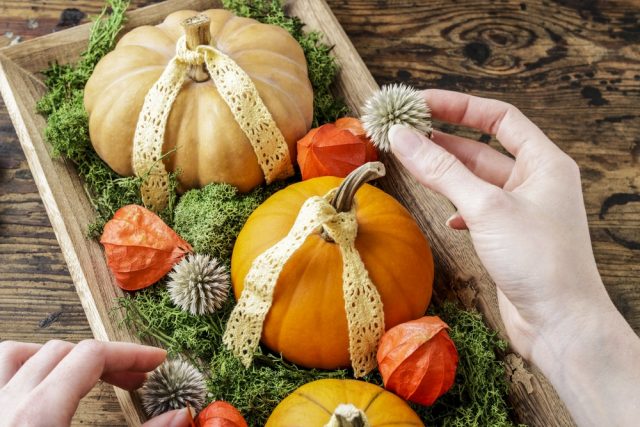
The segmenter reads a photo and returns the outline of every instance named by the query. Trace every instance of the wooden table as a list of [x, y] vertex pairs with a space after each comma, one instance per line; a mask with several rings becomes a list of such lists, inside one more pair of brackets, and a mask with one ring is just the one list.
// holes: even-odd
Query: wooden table
[[[581, 165], [584, 195], [597, 263], [613, 301], [638, 333], [640, 327], [640, 1], [534, 1], [466, 2], [391, 0], [327, 0], [379, 84], [401, 81], [420, 87], [439, 87], [503, 99], [517, 105]], [[0, 108], [0, 340], [8, 339], [42, 342], [55, 338], [76, 341], [92, 336], [25, 159], [3, 104]], [[101, 8], [103, 0], [31, 0], [0, 0], [0, 47], [77, 24]], [[73, 424], [116, 426], [125, 424], [111, 387], [100, 383], [81, 404]], [[497, 142], [486, 135], [466, 131], [462, 133], [493, 145]], [[151, 1], [133, 0], [134, 7]]]

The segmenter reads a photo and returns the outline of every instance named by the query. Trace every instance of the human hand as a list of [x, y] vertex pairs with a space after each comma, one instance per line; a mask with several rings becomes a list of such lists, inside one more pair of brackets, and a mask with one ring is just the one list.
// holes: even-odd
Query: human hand
[[482, 143], [435, 131], [431, 140], [405, 127], [394, 126], [389, 133], [392, 150], [399, 160], [422, 184], [448, 197], [459, 210], [447, 223], [454, 229], [468, 228], [478, 256], [496, 283], [501, 316], [513, 348], [540, 368], [555, 387], [579, 425], [599, 426], [604, 425], [629, 426], [637, 424], [640, 412], [640, 341], [610, 300], [599, 275], [592, 251], [578, 168], [575, 162], [554, 144], [516, 108], [506, 103], [443, 90], [425, 90], [423, 95], [436, 119], [477, 129], [495, 136], [515, 160]]
[[[57, 340], [52, 340], [43, 345], [8, 341], [0, 342], [0, 425], [4, 427], [68, 426], [81, 400], [100, 379], [127, 390], [133, 390], [142, 385], [148, 372], [153, 370], [165, 360], [166, 352], [161, 349], [129, 343], [107, 342], [88, 340], [75, 344]], [[179, 427], [191, 425], [187, 408], [163, 414], [147, 422], [144, 427]]]
[[423, 92], [434, 118], [474, 128], [495, 136], [515, 160], [482, 143], [435, 131], [431, 141], [407, 128], [395, 126], [390, 133], [393, 153], [422, 184], [447, 196], [458, 209], [459, 216], [454, 216], [449, 222], [453, 228], [463, 228], [466, 223], [478, 255], [497, 285], [500, 311], [513, 347], [527, 358], [531, 358], [534, 345], [541, 335], [548, 336], [567, 322], [579, 323], [597, 307], [609, 309], [610, 303], [599, 276], [592, 252], [581, 188], [579, 171], [575, 162], [554, 144], [516, 108], [506, 103], [443, 90], [428, 90]]

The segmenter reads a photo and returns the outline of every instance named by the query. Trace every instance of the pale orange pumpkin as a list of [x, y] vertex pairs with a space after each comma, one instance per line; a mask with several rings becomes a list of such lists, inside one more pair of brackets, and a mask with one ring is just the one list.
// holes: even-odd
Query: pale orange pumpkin
[[[122, 37], [115, 49], [99, 62], [85, 88], [85, 106], [89, 116], [90, 137], [96, 152], [117, 173], [124, 176], [133, 175], [132, 158], [132, 147], [135, 128], [146, 95], [175, 54], [177, 41], [184, 33], [181, 23], [199, 12], [185, 10], [172, 13], [160, 25], [138, 27]], [[211, 80], [197, 82], [188, 78], [173, 105], [167, 122], [162, 153], [169, 153], [163, 160], [168, 171], [180, 170], [179, 180], [181, 189], [200, 187], [212, 182], [227, 182], [246, 192], [265, 180], [252, 147]], [[229, 56], [250, 76], [260, 95], [288, 144], [291, 158], [295, 159], [295, 142], [307, 133], [312, 123], [313, 95], [307, 72], [307, 65], [302, 49], [292, 36], [280, 27], [263, 24], [251, 19], [237, 17], [228, 11], [215, 9], [203, 12], [210, 20], [211, 45]]]
[[[266, 423], [266, 427], [300, 426], [313, 427], [323, 427], [327, 425], [346, 426], [359, 426], [366, 425], [372, 427], [383, 426], [412, 427], [425, 426], [418, 416], [405, 401], [393, 394], [373, 384], [362, 381], [352, 380], [324, 379], [306, 384], [299, 388], [281, 402], [275, 409]], [[347, 413], [354, 414], [353, 418], [346, 416]]]
[[[328, 241], [318, 232], [310, 236], [285, 264], [276, 284], [271, 308], [264, 322], [262, 341], [265, 345], [294, 363], [308, 367], [330, 369], [349, 366], [349, 336], [343, 296], [342, 257], [338, 246]], [[428, 242], [409, 212], [392, 197], [371, 185], [365, 184], [355, 194], [356, 215], [358, 230], [355, 245], [368, 273], [382, 300], [386, 329], [423, 316], [430, 300], [433, 280], [433, 260]], [[260, 206], [249, 218], [237, 239], [232, 258], [231, 274], [235, 296], [239, 298], [244, 286], [244, 280], [255, 258], [286, 236], [290, 230], [303, 203], [312, 196], [324, 195], [341, 184], [342, 179], [334, 177], [320, 177], [294, 184], [275, 194]]]

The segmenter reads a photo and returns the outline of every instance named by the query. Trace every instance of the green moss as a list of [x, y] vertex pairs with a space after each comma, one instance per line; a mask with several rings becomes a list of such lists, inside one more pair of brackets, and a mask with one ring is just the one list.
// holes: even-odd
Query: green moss
[[[141, 338], [152, 338], [160, 341], [171, 355], [184, 354], [195, 360], [208, 361], [221, 345], [221, 340], [223, 319], [227, 319], [232, 307], [232, 302], [228, 301], [224, 308], [214, 315], [206, 316], [196, 316], [180, 309], [172, 303], [168, 292], [162, 282], [154, 286], [119, 299], [119, 305], [122, 310], [123, 322], [129, 325], [135, 325], [135, 330]], [[205, 362], [203, 368], [207, 368]]]
[[261, 22], [279, 26], [287, 30], [300, 44], [307, 60], [309, 77], [314, 91], [314, 113], [313, 128], [328, 122], [332, 122], [348, 113], [349, 111], [342, 99], [336, 98], [331, 92], [331, 86], [338, 72], [338, 66], [335, 59], [331, 54], [332, 47], [322, 42], [322, 35], [317, 32], [303, 32], [304, 23], [298, 18], [287, 16], [280, 0], [223, 0], [224, 7], [235, 12], [237, 15], [255, 19]]
[[311, 381], [327, 378], [349, 378], [347, 370], [324, 371], [303, 369], [286, 362], [280, 357], [270, 354], [258, 356], [251, 367], [247, 369], [231, 354], [224, 349], [213, 355], [211, 362], [211, 377], [207, 385], [213, 399], [222, 399], [230, 402], [242, 412], [250, 426], [260, 427], [265, 425], [266, 421], [277, 405], [287, 396], [299, 387]]
[[238, 234], [249, 216], [267, 197], [285, 186], [285, 183], [275, 183], [267, 187], [259, 187], [247, 194], [240, 194], [235, 187], [227, 184], [210, 184], [201, 189], [190, 190], [182, 196], [175, 210], [174, 229], [186, 240], [191, 244], [196, 252], [212, 255], [223, 262], [229, 264], [233, 245]]

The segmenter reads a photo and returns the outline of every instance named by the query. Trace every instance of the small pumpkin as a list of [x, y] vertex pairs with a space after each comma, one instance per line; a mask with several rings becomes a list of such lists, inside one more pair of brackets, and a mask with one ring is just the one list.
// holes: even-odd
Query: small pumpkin
[[196, 419], [196, 427], [247, 427], [247, 423], [239, 411], [235, 407], [228, 403], [223, 401], [214, 401], [199, 413]]
[[[357, 231], [355, 247], [382, 302], [384, 325], [388, 328], [423, 315], [430, 301], [434, 271], [431, 251], [427, 241], [409, 212], [392, 197], [378, 188], [352, 180], [333, 177], [320, 177], [294, 184], [273, 195], [253, 212], [237, 238], [232, 257], [231, 274], [235, 296], [239, 299], [244, 287], [244, 281], [256, 258], [287, 236], [303, 204], [313, 196], [323, 196], [345, 182], [337, 202], [337, 211], [350, 211], [353, 203], [356, 210]], [[277, 278], [271, 307], [264, 321], [262, 332], [262, 343], [294, 363], [307, 367], [329, 369], [350, 366], [348, 321], [343, 294], [342, 257], [339, 246], [326, 237], [321, 231], [316, 230], [307, 238], [299, 249], [291, 255]]]
[[411, 409], [407, 403], [397, 396], [373, 384], [362, 381], [354, 380], [322, 379], [303, 385], [282, 401], [275, 409], [266, 423], [266, 427], [298, 426], [313, 427], [358, 427], [395, 426], [399, 427], [418, 426], [424, 426], [417, 414]]
[[[180, 23], [198, 13], [189, 9], [170, 14], [160, 25], [138, 27], [123, 36], [114, 50], [105, 56], [97, 65], [85, 88], [84, 103], [89, 116], [89, 130], [92, 143], [99, 156], [117, 173], [124, 176], [133, 175], [132, 148], [137, 122], [145, 97], [176, 53], [176, 42], [184, 33]], [[169, 154], [162, 159], [168, 171], [181, 170], [178, 179], [182, 190], [203, 186], [212, 182], [230, 183], [245, 192], [264, 182], [264, 176], [253, 148], [211, 79], [200, 81], [203, 77], [194, 71], [183, 85], [171, 109], [166, 126], [162, 152]], [[261, 24], [251, 19], [238, 17], [227, 11], [220, 9], [202, 12], [210, 19], [210, 44], [236, 62], [249, 76], [287, 143], [291, 158], [295, 158], [295, 143], [310, 129], [313, 111], [313, 93], [307, 73], [307, 64], [301, 47], [287, 31], [274, 25]]]

